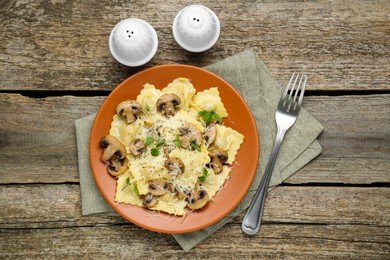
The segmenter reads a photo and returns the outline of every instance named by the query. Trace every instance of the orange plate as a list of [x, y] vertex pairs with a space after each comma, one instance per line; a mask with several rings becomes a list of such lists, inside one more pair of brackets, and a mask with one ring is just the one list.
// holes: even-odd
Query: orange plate
[[[186, 65], [161, 65], [140, 72], [128, 78], [112, 91], [102, 105], [98, 112], [92, 128], [90, 139], [90, 161], [94, 177], [98, 187], [106, 200], [118, 213], [131, 222], [142, 227], [153, 231], [173, 234], [191, 232], [204, 228], [220, 220], [236, 207], [246, 194], [255, 176], [259, 157], [259, 141], [256, 125], [251, 113], [245, 102], [235, 89], [220, 77], [203, 69]], [[217, 86], [224, 104], [230, 116], [224, 119], [224, 124], [236, 130], [244, 135], [244, 141], [237, 155], [231, 174], [231, 178], [225, 183], [225, 187], [202, 209], [189, 214], [186, 218], [170, 215], [166, 213], [152, 211], [141, 207], [123, 204], [117, 204], [114, 200], [116, 185], [116, 179], [107, 172], [107, 167], [100, 159], [103, 150], [99, 148], [99, 140], [109, 132], [110, 126], [117, 104], [124, 100], [136, 98], [145, 83], [149, 83], [161, 89], [178, 77], [189, 78], [198, 92], [208, 88]]]

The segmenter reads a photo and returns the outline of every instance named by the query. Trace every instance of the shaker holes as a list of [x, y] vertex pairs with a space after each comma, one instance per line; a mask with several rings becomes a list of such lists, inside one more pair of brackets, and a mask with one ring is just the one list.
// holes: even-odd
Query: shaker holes
[[129, 36], [128, 34], [128, 38], [131, 38], [131, 36], [130, 34], [133, 34], [134, 34], [134, 31], [132, 31], [126, 30], [127, 34], [128, 33], [130, 32]]

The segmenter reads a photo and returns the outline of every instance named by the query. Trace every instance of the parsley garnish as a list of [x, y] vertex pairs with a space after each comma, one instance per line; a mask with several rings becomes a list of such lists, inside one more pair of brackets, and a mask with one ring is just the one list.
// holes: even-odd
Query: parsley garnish
[[213, 116], [220, 124], [222, 122], [222, 118], [216, 112], [212, 111], [203, 110], [198, 112], [198, 116], [202, 118], [208, 126], [213, 120]]
[[156, 143], [156, 148], [158, 148], [164, 145], [166, 141], [164, 140], [166, 139], [163, 139], [159, 141]]
[[220, 117], [216, 112], [212, 111], [211, 110], [211, 114], [220, 124], [222, 121], [221, 115]]
[[198, 114], [206, 123], [206, 124], [210, 124], [212, 121], [212, 116], [211, 112], [206, 110], [201, 110], [203, 111], [199, 111]]
[[179, 140], [180, 136], [180, 135], [177, 134], [175, 138], [175, 144], [178, 148], [179, 147], [181, 146], [180, 138]]
[[[151, 155], [155, 157], [159, 155], [160, 155], [160, 153], [159, 148], [165, 145], [166, 143], [165, 139], [161, 139], [163, 140], [159, 140], [155, 145], [154, 148], [151, 149]], [[152, 143], [156, 140], [153, 137], [149, 136], [146, 137], [146, 142], [145, 144], [149, 146], [149, 145], [154, 144]]]
[[199, 180], [202, 182], [204, 182], [209, 174], [208, 173], [207, 169], [205, 168], [203, 168], [202, 173], [202, 174], [203, 175], [199, 176]]
[[139, 190], [138, 190], [137, 186], [133, 185], [133, 189], [135, 194], [138, 196], [140, 196]]
[[155, 140], [152, 136], [146, 136], [146, 140], [145, 145], [148, 146], [152, 144]]
[[191, 150], [195, 150], [200, 152], [201, 150], [201, 146], [194, 141], [193, 141], [190, 146], [190, 147]]
[[155, 157], [159, 155], [160, 153], [160, 152], [157, 148], [153, 148], [152, 150], [151, 148], [151, 155]]
[[130, 185], [130, 177], [127, 177], [126, 181], [126, 185], [122, 188], [122, 191]]
[[122, 189], [123, 192], [127, 187], [131, 185], [132, 187], [133, 185], [133, 190], [136, 195], [139, 196], [140, 196], [140, 195], [138, 188], [133, 184], [131, 184], [130, 179], [130, 177], [127, 177], [126, 182], [126, 184]]
[[146, 109], [149, 113], [150, 110], [150, 107], [146, 102]]

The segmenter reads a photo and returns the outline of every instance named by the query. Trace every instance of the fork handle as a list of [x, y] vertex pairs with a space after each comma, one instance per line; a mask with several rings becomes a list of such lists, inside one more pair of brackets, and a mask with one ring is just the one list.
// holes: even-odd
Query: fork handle
[[242, 223], [242, 231], [248, 235], [255, 235], [259, 231], [265, 202], [270, 181], [273, 170], [280, 146], [282, 142], [286, 130], [278, 128], [277, 134], [270, 158], [261, 182], [259, 187], [246, 213]]

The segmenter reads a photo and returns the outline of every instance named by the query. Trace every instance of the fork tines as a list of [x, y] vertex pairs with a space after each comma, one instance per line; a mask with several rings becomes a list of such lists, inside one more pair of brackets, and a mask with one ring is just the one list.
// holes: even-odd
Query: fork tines
[[[281, 101], [282, 99], [283, 101], [283, 106], [286, 105], [291, 106], [289, 105], [294, 105], [294, 110], [296, 107], [296, 103], [299, 107], [301, 106], [305, 90], [307, 78], [308, 77], [304, 74], [294, 72], [291, 77], [289, 82], [282, 95]], [[296, 101], [297, 103], [298, 92], [299, 94], [299, 99], [297, 104]]]

